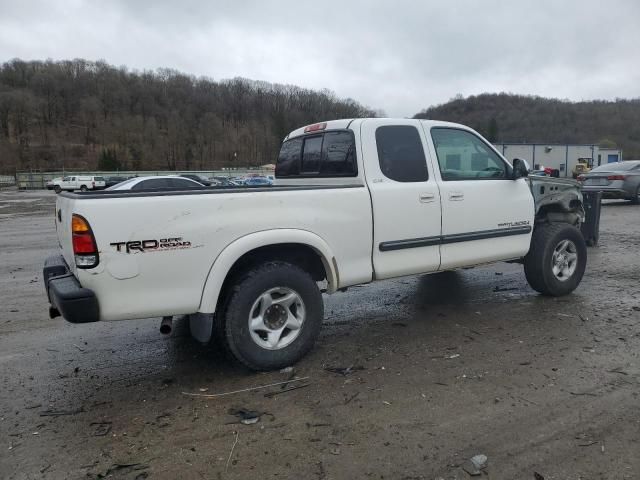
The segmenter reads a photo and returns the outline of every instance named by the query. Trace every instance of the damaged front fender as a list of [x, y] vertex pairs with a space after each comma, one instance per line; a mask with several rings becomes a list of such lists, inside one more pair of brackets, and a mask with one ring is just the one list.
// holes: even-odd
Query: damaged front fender
[[537, 223], [542, 222], [567, 222], [576, 225], [581, 224], [585, 218], [585, 213], [581, 188], [579, 183], [570, 179], [563, 179], [550, 177], [530, 176], [528, 178], [535, 205], [535, 218]]

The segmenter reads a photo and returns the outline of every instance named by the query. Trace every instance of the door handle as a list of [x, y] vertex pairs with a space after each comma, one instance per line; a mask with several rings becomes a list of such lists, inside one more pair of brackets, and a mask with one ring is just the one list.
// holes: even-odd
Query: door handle
[[450, 192], [449, 195], [449, 200], [452, 201], [460, 201], [464, 199], [464, 193], [460, 192]]
[[435, 199], [435, 195], [430, 193], [422, 193], [419, 195], [419, 199], [421, 203], [429, 203], [434, 201]]

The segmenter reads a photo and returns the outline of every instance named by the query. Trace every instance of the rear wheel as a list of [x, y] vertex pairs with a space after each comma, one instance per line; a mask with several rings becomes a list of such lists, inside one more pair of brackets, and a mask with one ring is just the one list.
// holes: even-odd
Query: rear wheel
[[87, 187], [86, 185], [82, 185], [80, 188], [80, 189], [82, 192], [86, 192], [87, 191]]
[[635, 195], [630, 199], [632, 204], [640, 204], [640, 185], [639, 185], [636, 190]]
[[579, 284], [582, 278], [586, 267], [587, 253], [584, 239], [580, 231], [572, 225], [561, 223], [537, 225], [532, 237], [530, 250], [525, 259], [524, 264], [525, 274], [528, 282], [533, 289], [545, 295], [556, 296], [566, 295], [574, 290]]
[[247, 272], [232, 288], [220, 312], [217, 328], [227, 348], [236, 359], [253, 370], [271, 370], [288, 366], [299, 360], [311, 349], [319, 334], [324, 314], [322, 297], [316, 283], [308, 273], [293, 264], [278, 261], [258, 266]]
[[55, 193], [60, 194], [62, 190], [60, 186], [59, 185], [55, 185], [54, 188]]

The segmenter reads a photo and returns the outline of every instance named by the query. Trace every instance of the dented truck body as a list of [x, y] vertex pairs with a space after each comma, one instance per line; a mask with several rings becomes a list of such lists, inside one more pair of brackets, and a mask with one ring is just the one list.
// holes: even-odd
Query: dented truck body
[[573, 180], [550, 177], [534, 176], [530, 176], [528, 179], [534, 200], [536, 215], [536, 221], [546, 222], [553, 221], [561, 221], [578, 226], [585, 220], [585, 212], [583, 204], [583, 199], [579, 183]]

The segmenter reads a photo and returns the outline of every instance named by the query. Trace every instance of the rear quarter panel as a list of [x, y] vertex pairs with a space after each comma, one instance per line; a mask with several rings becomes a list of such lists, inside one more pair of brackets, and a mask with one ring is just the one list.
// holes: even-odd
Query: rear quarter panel
[[[274, 229], [297, 229], [312, 232], [323, 239], [330, 247], [339, 268], [341, 285], [359, 283], [371, 280], [371, 237], [372, 229], [369, 197], [365, 187], [335, 189], [253, 192], [137, 197], [82, 199], [73, 205], [74, 212], [83, 215], [91, 224], [99, 250], [100, 262], [97, 268], [88, 270], [78, 269], [76, 273], [83, 286], [94, 290], [100, 303], [101, 319], [110, 320], [193, 313], [199, 310], [206, 280], [215, 260], [226, 247], [244, 236]], [[158, 240], [180, 237], [182, 243], [190, 242], [186, 247], [127, 252], [123, 242]]]

